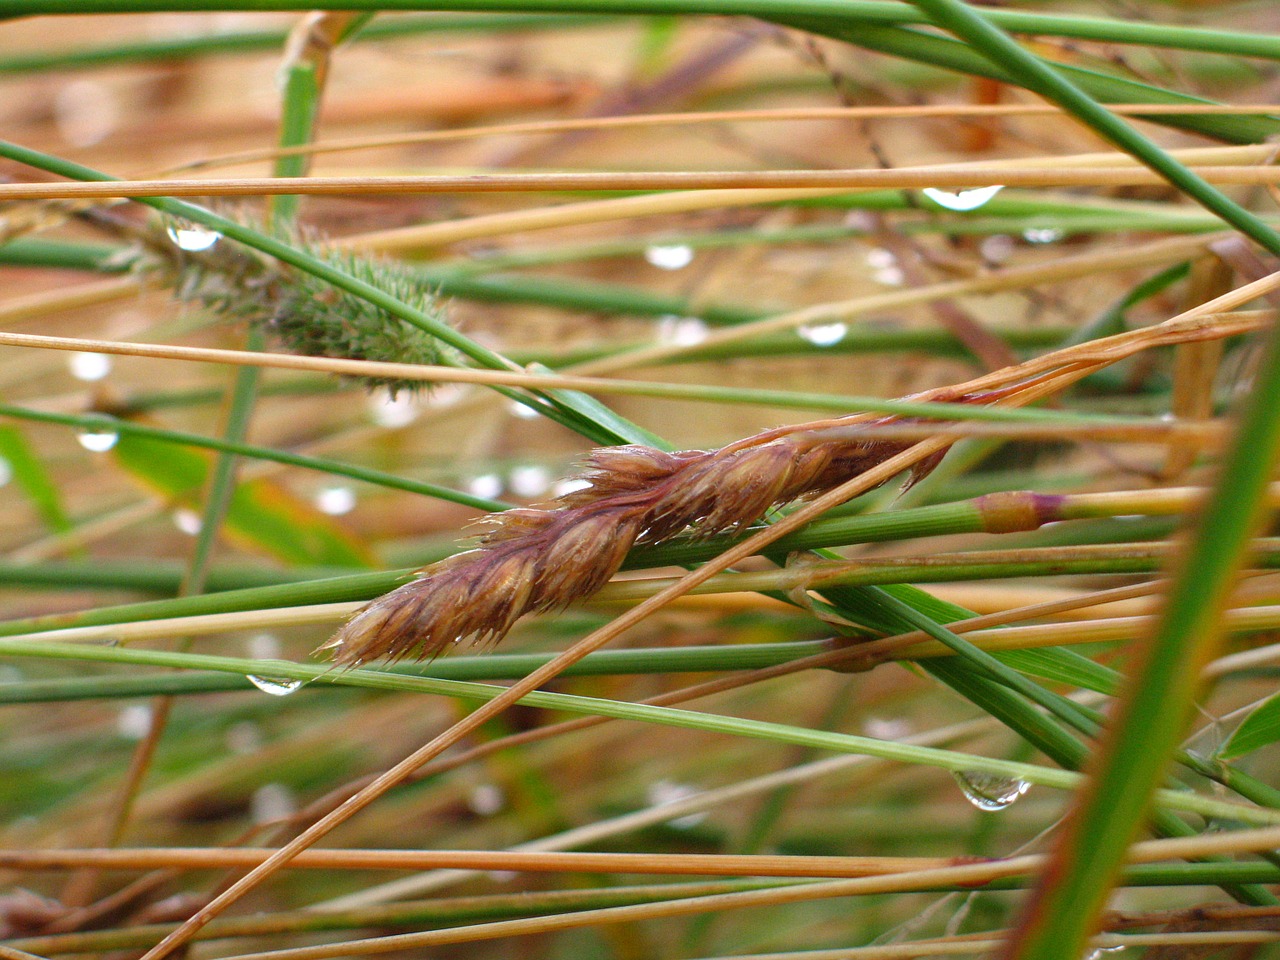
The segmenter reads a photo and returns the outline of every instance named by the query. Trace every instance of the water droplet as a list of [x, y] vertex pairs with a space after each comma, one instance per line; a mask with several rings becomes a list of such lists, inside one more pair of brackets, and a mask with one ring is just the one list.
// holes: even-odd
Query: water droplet
[[1011, 805], [1029, 789], [1030, 784], [1026, 781], [975, 771], [956, 772], [954, 776], [968, 800], [978, 809], [986, 811], [999, 811]]
[[419, 415], [414, 398], [407, 392], [400, 392], [394, 398], [385, 390], [370, 395], [368, 402], [372, 418], [377, 425], [389, 428], [398, 428], [411, 424]]
[[879, 718], [873, 717], [867, 719], [863, 725], [863, 731], [866, 736], [883, 740], [898, 740], [911, 734], [911, 725], [906, 721], [900, 718]]
[[541, 496], [549, 490], [551, 482], [550, 472], [541, 466], [531, 465], [518, 467], [511, 472], [509, 479], [509, 485], [512, 492], [519, 496], [529, 498]]
[[923, 188], [922, 193], [935, 203], [949, 210], [963, 212], [975, 210], [986, 204], [1003, 189], [1003, 184], [952, 192], [936, 188]]
[[474, 496], [492, 499], [500, 495], [504, 489], [503, 481], [499, 475], [490, 473], [476, 476], [467, 482], [467, 491]]
[[343, 515], [352, 511], [356, 504], [356, 493], [349, 487], [343, 486], [325, 487], [318, 492], [315, 498], [315, 502], [318, 509], [325, 514], [335, 516]]
[[[651, 806], [658, 807], [675, 804], [695, 795], [699, 790], [690, 785], [663, 779], [650, 784], [646, 791], [647, 799]], [[695, 826], [707, 817], [705, 812], [698, 812], [674, 818], [670, 822], [671, 826], [684, 829]]]
[[200, 533], [202, 526], [202, 519], [200, 515], [191, 509], [181, 508], [173, 512], [172, 517], [174, 524], [179, 531], [190, 536], [196, 536]]
[[170, 224], [165, 230], [176, 246], [185, 251], [192, 252], [200, 252], [212, 248], [221, 238], [221, 233], [207, 229], [203, 226], [183, 221], [178, 221]]
[[92, 452], [107, 452], [115, 446], [119, 438], [118, 432], [110, 431], [86, 431], [79, 432], [77, 439], [82, 447]]
[[228, 749], [233, 753], [242, 755], [251, 754], [262, 748], [263, 742], [260, 727], [251, 721], [241, 721], [228, 728], [225, 734], [225, 739]]
[[68, 360], [68, 364], [73, 377], [79, 380], [89, 382], [101, 380], [109, 374], [112, 368], [112, 359], [109, 355], [90, 352], [76, 352], [71, 354]]
[[247, 679], [255, 686], [262, 691], [273, 696], [283, 697], [293, 693], [303, 685], [303, 681], [286, 678], [272, 677], [253, 675], [247, 675]]
[[505, 795], [501, 788], [494, 784], [488, 783], [476, 786], [468, 796], [467, 804], [473, 813], [479, 816], [491, 816], [502, 810], [506, 801]]
[[64, 142], [77, 147], [88, 147], [98, 144], [117, 128], [121, 114], [119, 100], [111, 88], [95, 80], [82, 79], [73, 81], [60, 88], [55, 95], [53, 105], [54, 122]]
[[1050, 226], [1030, 227], [1023, 231], [1023, 239], [1029, 243], [1040, 245], [1052, 243], [1062, 239], [1064, 233], [1060, 228]]
[[694, 317], [682, 317], [667, 315], [660, 318], [657, 329], [657, 340], [661, 345], [682, 346], [695, 346], [703, 342], [710, 335], [707, 326], [701, 319]]
[[292, 816], [297, 810], [296, 798], [290, 788], [280, 783], [270, 783], [261, 787], [253, 793], [250, 803], [252, 821], [259, 825], [275, 822]]
[[669, 270], [679, 270], [689, 265], [692, 261], [694, 254], [692, 247], [682, 244], [672, 244], [670, 245], [652, 245], [646, 248], [644, 255], [647, 262], [660, 269]]
[[877, 247], [869, 249], [866, 254], [866, 262], [872, 269], [873, 279], [882, 284], [892, 286], [899, 286], [903, 284], [905, 278], [896, 256], [889, 250]]
[[6, 485], [13, 479], [13, 467], [9, 460], [0, 456], [0, 488]]
[[146, 737], [150, 730], [153, 716], [153, 711], [150, 705], [142, 704], [131, 704], [120, 710], [117, 716], [117, 732], [125, 739], [139, 741]]
[[983, 239], [979, 247], [981, 255], [988, 263], [995, 264], [1003, 263], [1013, 254], [1015, 247], [1014, 239], [1006, 234], [994, 234]]
[[515, 417], [528, 420], [535, 419], [540, 416], [539, 412], [535, 409], [519, 401], [512, 401], [509, 405], [509, 410]]
[[843, 340], [848, 331], [848, 324], [841, 322], [801, 326], [796, 330], [799, 336], [810, 343], [822, 347], [833, 346]]

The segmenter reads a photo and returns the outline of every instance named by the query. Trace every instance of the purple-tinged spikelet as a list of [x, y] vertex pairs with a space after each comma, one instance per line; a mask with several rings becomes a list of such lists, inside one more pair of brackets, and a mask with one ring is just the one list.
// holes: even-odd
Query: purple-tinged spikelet
[[[597, 449], [588, 457], [582, 478], [590, 484], [545, 505], [511, 510], [485, 518], [487, 529], [475, 547], [424, 569], [420, 578], [373, 601], [360, 610], [328, 644], [340, 665], [353, 665], [375, 659], [430, 658], [467, 639], [492, 645], [502, 639], [522, 615], [562, 608], [593, 595], [614, 575], [635, 543], [656, 544], [688, 531], [699, 538], [743, 529], [761, 520], [772, 507], [828, 490], [911, 446], [911, 442], [876, 439], [874, 427], [899, 420], [854, 417], [769, 431], [714, 451], [666, 452], [638, 445]], [[916, 466], [913, 478], [929, 473], [938, 457]]]

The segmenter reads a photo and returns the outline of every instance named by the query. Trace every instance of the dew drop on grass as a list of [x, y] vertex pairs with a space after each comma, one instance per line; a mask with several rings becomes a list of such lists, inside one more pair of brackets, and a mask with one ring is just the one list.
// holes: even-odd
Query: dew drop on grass
[[652, 245], [646, 248], [644, 255], [647, 262], [660, 269], [669, 270], [679, 270], [689, 265], [692, 261], [694, 253], [690, 246], [682, 244], [671, 244], [669, 245]]
[[823, 347], [832, 346], [839, 343], [846, 335], [848, 331], [848, 324], [841, 322], [834, 322], [826, 324], [805, 325], [798, 328], [797, 333], [803, 339], [816, 346]]
[[119, 438], [118, 432], [110, 431], [87, 431], [78, 432], [77, 439], [83, 448], [92, 452], [105, 452], [111, 450], [116, 444]]
[[935, 203], [949, 210], [963, 212], [975, 210], [986, 204], [1003, 189], [1003, 185], [990, 186], [953, 192], [937, 188], [923, 188], [922, 193]]
[[185, 251], [192, 252], [201, 252], [211, 249], [221, 238], [221, 234], [199, 225], [188, 222], [176, 222], [169, 225], [165, 230], [176, 246]]
[[273, 696], [281, 697], [289, 695], [296, 691], [303, 685], [303, 681], [286, 678], [247, 675], [247, 679], [256, 687], [263, 692]]
[[980, 810], [992, 812], [1002, 810], [1011, 805], [1029, 789], [1030, 785], [1027, 781], [974, 771], [954, 772], [954, 776], [968, 801]]

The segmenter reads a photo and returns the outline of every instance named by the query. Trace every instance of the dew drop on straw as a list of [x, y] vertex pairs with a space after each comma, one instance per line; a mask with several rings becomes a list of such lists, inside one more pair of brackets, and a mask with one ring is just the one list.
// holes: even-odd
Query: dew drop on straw
[[1030, 785], [1027, 781], [974, 771], [955, 772], [954, 776], [968, 801], [980, 810], [992, 812], [1002, 810], [1011, 805], [1029, 789]]
[[92, 452], [105, 452], [111, 450], [118, 442], [119, 434], [113, 431], [87, 431], [78, 432], [77, 439], [83, 448]]
[[10, 461], [4, 457], [0, 457], [0, 488], [6, 485], [13, 479], [13, 467]]
[[952, 211], [965, 212], [975, 210], [986, 204], [1003, 189], [1003, 184], [953, 192], [933, 187], [923, 189], [922, 193], [936, 204]]
[[800, 337], [813, 345], [821, 347], [828, 347], [837, 344], [844, 339], [848, 331], [848, 324], [841, 322], [824, 324], [805, 325], [798, 328], [797, 332]]
[[689, 265], [692, 261], [694, 253], [692, 247], [684, 244], [670, 244], [668, 245], [652, 245], [646, 248], [644, 255], [647, 262], [660, 269], [673, 271], [681, 269]]
[[512, 401], [509, 405], [509, 410], [515, 417], [528, 420], [535, 419], [539, 416], [539, 412], [523, 403], [518, 401]]
[[192, 252], [201, 252], [211, 249], [221, 238], [221, 234], [199, 225], [186, 222], [170, 223], [166, 229], [167, 233], [176, 246], [185, 251]]
[[281, 697], [289, 695], [299, 689], [303, 684], [302, 680], [254, 675], [247, 675], [247, 679], [256, 687], [263, 692], [273, 696]]

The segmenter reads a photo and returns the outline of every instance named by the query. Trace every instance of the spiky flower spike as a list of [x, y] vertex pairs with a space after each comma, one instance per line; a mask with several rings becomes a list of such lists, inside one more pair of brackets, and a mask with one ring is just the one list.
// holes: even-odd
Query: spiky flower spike
[[[157, 231], [144, 237], [142, 254], [134, 260], [136, 269], [171, 286], [180, 299], [194, 302], [223, 319], [257, 324], [287, 349], [304, 355], [434, 365], [441, 360], [441, 344], [433, 337], [365, 299], [336, 288], [304, 271], [292, 269], [237, 245], [217, 242], [189, 250], [169, 240], [182, 235], [183, 229], [171, 223], [166, 231]], [[409, 269], [393, 262], [333, 249], [317, 237], [294, 231], [279, 238], [302, 249], [323, 262], [379, 288], [424, 313], [440, 313], [433, 294]], [[367, 387], [385, 387], [394, 395], [399, 389], [416, 390], [425, 385], [420, 381], [359, 377]]]
[[[913, 442], [877, 438], [875, 427], [905, 422], [895, 417], [872, 419], [860, 415], [768, 431], [713, 451], [666, 452], [636, 445], [598, 449], [589, 456], [582, 478], [590, 484], [543, 506], [506, 511], [486, 518], [490, 528], [475, 548], [427, 567], [420, 578], [367, 604], [326, 644], [339, 664], [348, 666], [379, 658], [434, 657], [469, 637], [480, 643], [498, 643], [522, 615], [560, 608], [593, 595], [619, 568], [636, 543], [657, 544], [688, 530], [700, 538], [742, 529], [762, 519], [771, 507], [829, 490], [911, 446]], [[913, 467], [912, 479], [928, 474], [942, 457], [940, 453]], [[959, 402], [984, 402], [995, 394], [957, 396]]]

